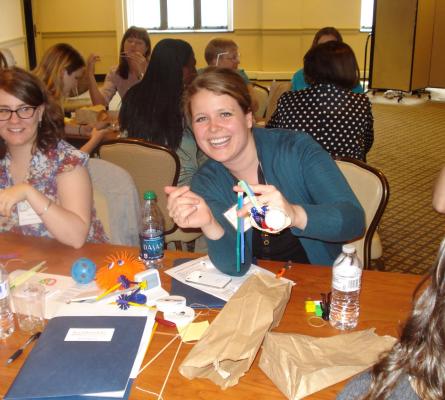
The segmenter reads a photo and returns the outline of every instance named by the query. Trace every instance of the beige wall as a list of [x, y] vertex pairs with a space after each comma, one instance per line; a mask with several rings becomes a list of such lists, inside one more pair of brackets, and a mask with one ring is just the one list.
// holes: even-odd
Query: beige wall
[[26, 38], [24, 24], [21, 1], [19, 0], [1, 0], [0, 25], [0, 48], [9, 48], [13, 54], [16, 61], [19, 66], [26, 68], [28, 67], [27, 58]]
[[[234, 0], [234, 32], [220, 34], [206, 33], [150, 34], [153, 44], [166, 37], [176, 37], [188, 41], [194, 48], [199, 68], [205, 65], [203, 54], [206, 45], [210, 39], [216, 36], [227, 36], [236, 41], [240, 49], [242, 66], [251, 76], [265, 79], [282, 78], [289, 78], [294, 71], [302, 66], [302, 57], [309, 47], [316, 29], [328, 25], [333, 25], [340, 29], [346, 41], [353, 47], [362, 68], [366, 35], [359, 32], [360, 10], [360, 0], [350, 0], [335, 1], [329, 0]], [[117, 62], [119, 39], [124, 31], [122, 5], [122, 0], [76, 0], [75, 7], [59, 0], [33, 0], [35, 17], [37, 23], [38, 37], [38, 58], [44, 50], [55, 43], [64, 41], [74, 45], [86, 58], [92, 51], [101, 55], [101, 60], [96, 69], [96, 73], [106, 73], [109, 67]]]

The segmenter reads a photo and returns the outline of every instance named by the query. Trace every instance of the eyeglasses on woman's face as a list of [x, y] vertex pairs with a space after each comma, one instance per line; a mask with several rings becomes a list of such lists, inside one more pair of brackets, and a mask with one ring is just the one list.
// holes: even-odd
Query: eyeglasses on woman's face
[[5, 109], [7, 108], [0, 109], [0, 121], [7, 121], [11, 119], [12, 118], [12, 114], [14, 113], [21, 119], [29, 119], [33, 117], [37, 108], [39, 108], [36, 106], [25, 106], [21, 107], [16, 109], [17, 110]]
[[227, 52], [217, 53], [216, 61], [215, 65], [218, 66], [223, 66], [221, 62], [221, 61], [226, 60], [232, 63], [239, 63], [240, 61], [240, 54], [237, 52], [233, 52], [225, 51]]

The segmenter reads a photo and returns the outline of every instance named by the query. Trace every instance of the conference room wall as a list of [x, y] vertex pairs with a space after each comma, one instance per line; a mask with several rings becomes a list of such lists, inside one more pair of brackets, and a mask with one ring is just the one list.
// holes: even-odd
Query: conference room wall
[[15, 0], [1, 0], [0, 25], [0, 48], [6, 48], [10, 49], [18, 65], [27, 68], [28, 66], [25, 27], [22, 11], [21, 1]]
[[[343, 0], [339, 3], [328, 0], [234, 0], [234, 32], [220, 33], [152, 33], [151, 37], [153, 44], [166, 37], [180, 38], [189, 42], [194, 48], [198, 67], [205, 67], [204, 48], [210, 39], [217, 36], [223, 36], [235, 40], [240, 47], [242, 67], [255, 79], [288, 79], [294, 71], [302, 66], [303, 56], [311, 44], [313, 36], [320, 27], [331, 25], [338, 27], [346, 40], [354, 49], [361, 67], [363, 67], [365, 41], [367, 35], [359, 32], [360, 14], [360, 2], [356, 0]], [[33, 0], [35, 18], [39, 34], [37, 40], [38, 59], [48, 47], [58, 42], [68, 42], [77, 48], [86, 57], [93, 51], [101, 56], [101, 63], [97, 64], [96, 73], [106, 73], [110, 66], [117, 64], [118, 46], [123, 30], [123, 0], [96, 0], [92, 2], [88, 0], [77, 0], [74, 7], [58, 0]]]

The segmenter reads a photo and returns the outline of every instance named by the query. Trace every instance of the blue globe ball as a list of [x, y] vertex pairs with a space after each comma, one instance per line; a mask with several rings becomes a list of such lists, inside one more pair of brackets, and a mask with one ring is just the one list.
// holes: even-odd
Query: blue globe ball
[[91, 260], [87, 258], [80, 258], [72, 264], [71, 273], [72, 278], [78, 283], [82, 284], [86, 284], [92, 281], [95, 277], [96, 271], [96, 267], [95, 263]]

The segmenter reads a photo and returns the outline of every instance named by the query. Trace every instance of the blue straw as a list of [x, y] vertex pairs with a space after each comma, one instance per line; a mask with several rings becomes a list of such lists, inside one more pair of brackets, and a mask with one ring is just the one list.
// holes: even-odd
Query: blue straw
[[[237, 272], [240, 272], [240, 266], [241, 262], [244, 263], [244, 248], [243, 225], [243, 217], [237, 216], [237, 229], [236, 252], [236, 264]], [[241, 209], [243, 205], [243, 195], [240, 191], [237, 196], [237, 211]]]
[[242, 180], [238, 182], [238, 184], [248, 196], [253, 206], [257, 208], [257, 210], [261, 210], [261, 207], [258, 202], [256, 198], [254, 193], [250, 187], [245, 181]]

